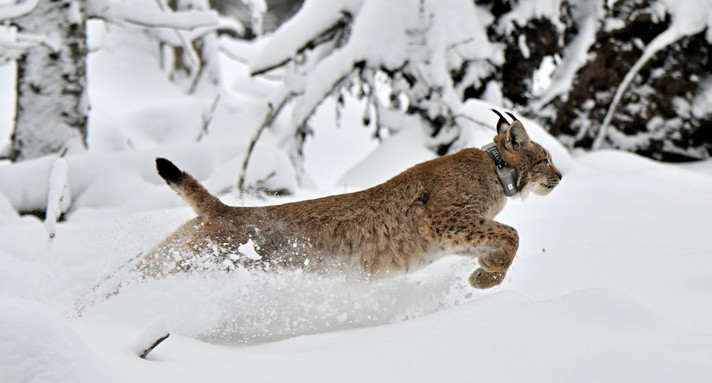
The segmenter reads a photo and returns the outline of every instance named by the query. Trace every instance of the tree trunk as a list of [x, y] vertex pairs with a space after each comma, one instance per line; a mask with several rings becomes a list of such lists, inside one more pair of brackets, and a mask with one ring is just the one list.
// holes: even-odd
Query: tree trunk
[[[85, 0], [42, 0], [31, 14], [15, 21], [20, 31], [38, 35], [45, 35], [48, 41], [57, 43], [36, 46], [27, 50], [17, 63], [17, 98], [16, 109], [17, 113], [12, 140], [12, 150], [10, 156], [12, 160], [19, 161], [59, 152], [65, 147], [79, 145], [86, 146], [88, 105], [86, 89], [86, 59], [87, 58]], [[55, 45], [55, 50], [50, 49], [45, 45]]]

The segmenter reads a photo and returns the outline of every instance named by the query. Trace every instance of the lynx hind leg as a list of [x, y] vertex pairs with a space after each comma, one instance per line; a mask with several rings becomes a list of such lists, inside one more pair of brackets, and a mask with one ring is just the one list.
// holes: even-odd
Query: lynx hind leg
[[459, 254], [477, 257], [481, 267], [474, 271], [469, 280], [470, 284], [476, 288], [487, 288], [495, 286], [501, 283], [516, 254], [518, 247], [519, 240], [516, 229], [479, 215], [469, 215], [461, 213], [453, 213], [451, 214], [438, 214], [438, 216], [426, 216], [421, 218], [420, 227], [421, 233], [436, 243]]

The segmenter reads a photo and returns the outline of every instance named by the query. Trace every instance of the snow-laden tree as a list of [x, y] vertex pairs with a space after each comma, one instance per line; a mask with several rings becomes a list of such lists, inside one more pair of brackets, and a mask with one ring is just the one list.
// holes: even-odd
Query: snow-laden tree
[[85, 93], [86, 83], [86, 28], [85, 3], [81, 1], [62, 0], [58, 1], [28, 1], [15, 6], [31, 9], [13, 20], [20, 35], [37, 35], [37, 44], [27, 48], [17, 61], [17, 89], [16, 122], [12, 138], [12, 149], [9, 155], [12, 160], [21, 160], [59, 151], [66, 146], [81, 146], [86, 136], [87, 110], [88, 106]]
[[593, 148], [614, 147], [639, 153], [657, 159], [674, 161], [707, 158], [712, 152], [712, 134], [709, 129], [712, 125], [712, 62], [710, 46], [712, 42], [712, 1], [708, 0], [640, 0], [636, 1], [619, 1], [602, 8], [601, 25], [589, 50], [589, 58], [577, 73], [577, 80], [555, 116], [553, 131], [573, 145]]
[[[189, 93], [193, 93], [202, 82], [215, 83], [219, 81], [219, 68], [216, 58], [216, 33], [202, 33], [192, 36], [186, 32], [175, 29], [167, 33], [157, 34], [162, 50], [161, 64], [167, 72], [171, 81], [184, 87]], [[155, 2], [161, 11], [179, 12], [206, 11], [210, 9], [209, 0], [168, 0], [164, 6], [159, 2]]]
[[463, 68], [473, 68], [472, 80], [493, 69], [492, 62], [501, 63], [502, 59], [488, 41], [486, 31], [480, 22], [482, 16], [471, 0], [307, 0], [295, 15], [277, 29], [260, 54], [249, 64], [253, 75], [277, 74], [282, 76], [287, 90], [271, 103], [275, 106], [283, 105], [286, 99], [293, 99], [292, 119], [297, 139], [292, 155], [298, 155], [301, 140], [310, 132], [309, 119], [323, 100], [331, 95], [338, 99], [341, 92], [351, 92], [368, 101], [364, 118], [366, 122], [375, 120], [381, 134], [389, 134], [404, 129], [424, 129], [432, 139], [427, 145], [441, 155], [460, 146], [460, 130], [456, 117], [462, 103], [460, 84], [463, 77]]
[[12, 22], [0, 37], [0, 55], [4, 60], [17, 59], [17, 96], [16, 115], [11, 147], [2, 154], [13, 160], [18, 161], [58, 152], [65, 148], [73, 150], [85, 147], [89, 101], [86, 95], [87, 19], [96, 18], [117, 26], [132, 24], [153, 30], [152, 36], [164, 44], [181, 47], [187, 56], [192, 58], [190, 69], [190, 89], [195, 87], [206, 65], [206, 56], [198, 54], [195, 42], [201, 40], [202, 49], [212, 40], [204, 38], [219, 28], [239, 29], [239, 25], [222, 20], [216, 12], [207, 8], [202, 0], [191, 0], [194, 6], [184, 10], [171, 10], [160, 0], [55, 0], [51, 1], [29, 0], [18, 0], [0, 7], [0, 20]]
[[[558, 138], [570, 147], [593, 149], [612, 147], [631, 151], [661, 160], [689, 160], [709, 157], [712, 152], [712, 136], [709, 129], [712, 124], [712, 63], [710, 52], [712, 17], [712, 0], [520, 0], [477, 0], [478, 4], [492, 14], [493, 20], [489, 28], [490, 40], [505, 43], [505, 61], [484, 84], [496, 83], [502, 90], [503, 102], [545, 123]], [[470, 96], [479, 97], [485, 89], [475, 85], [467, 90]]]

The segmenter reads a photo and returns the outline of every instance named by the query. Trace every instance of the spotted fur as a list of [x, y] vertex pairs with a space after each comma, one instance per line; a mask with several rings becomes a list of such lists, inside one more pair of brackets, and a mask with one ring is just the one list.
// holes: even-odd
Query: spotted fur
[[[470, 283], [477, 288], [487, 288], [501, 283], [516, 254], [520, 240], [515, 229], [494, 220], [505, 204], [507, 198], [495, 173], [495, 164], [488, 154], [480, 149], [468, 148], [453, 154], [415, 165], [384, 183], [362, 191], [278, 205], [258, 207], [227, 206], [212, 195], [194, 178], [165, 159], [156, 159], [157, 170], [170, 186], [193, 207], [197, 215], [140, 260], [134, 269], [147, 276], [157, 276], [204, 267], [205, 262], [229, 269], [238, 265], [262, 267], [298, 267], [318, 272], [340, 269], [356, 269], [368, 275], [380, 275], [414, 270], [448, 254], [459, 254], [478, 258], [480, 267], [471, 274]], [[562, 175], [555, 167], [548, 151], [530, 139], [522, 123], [514, 118], [510, 124], [501, 115], [494, 140], [504, 160], [516, 169], [521, 193], [547, 194], [558, 185]], [[250, 241], [261, 258], [247, 257], [239, 247]]]

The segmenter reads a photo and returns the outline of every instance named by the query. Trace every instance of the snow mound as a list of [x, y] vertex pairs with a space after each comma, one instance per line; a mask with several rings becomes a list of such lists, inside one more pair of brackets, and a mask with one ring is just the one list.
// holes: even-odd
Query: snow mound
[[[710, 335], [684, 331], [661, 320], [629, 295], [606, 289], [586, 289], [576, 293], [538, 302], [516, 292], [506, 291], [492, 294], [447, 310], [394, 325], [362, 328], [298, 338], [247, 348], [218, 348], [188, 342], [164, 345], [161, 352], [180, 363], [189, 363], [197, 351], [206, 358], [189, 371], [193, 374], [209, 380], [231, 381], [229, 377], [218, 372], [228, 364], [230, 372], [239, 367], [241, 380], [266, 382], [299, 381], [319, 382], [452, 381], [510, 381], [514, 382], [587, 381], [703, 381], [712, 372], [706, 347], [712, 340]], [[164, 379], [168, 381], [183, 376], [166, 368]]]
[[434, 154], [423, 146], [424, 133], [418, 129], [407, 129], [383, 140], [381, 144], [371, 153], [343, 175], [336, 184], [351, 187], [369, 187], [384, 182], [415, 164], [434, 158]]
[[17, 299], [2, 299], [0, 303], [0, 356], [0, 382], [118, 382], [125, 381], [119, 372], [96, 354], [58, 313], [37, 302]]

